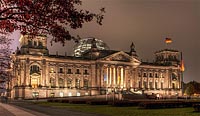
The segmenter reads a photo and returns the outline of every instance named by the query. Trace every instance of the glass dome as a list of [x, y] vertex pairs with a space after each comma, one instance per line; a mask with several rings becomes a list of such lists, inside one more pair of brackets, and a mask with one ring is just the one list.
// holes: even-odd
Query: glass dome
[[108, 50], [109, 48], [106, 43], [105, 43], [101, 40], [95, 38], [89, 37], [90, 38], [85, 38], [80, 40], [74, 47], [74, 56], [79, 57], [86, 51], [90, 49], [91, 49], [92, 43], [94, 41], [98, 50]]

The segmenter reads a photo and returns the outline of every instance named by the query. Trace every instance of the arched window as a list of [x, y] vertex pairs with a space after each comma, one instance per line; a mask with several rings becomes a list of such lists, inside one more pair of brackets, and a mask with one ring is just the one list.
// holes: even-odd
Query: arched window
[[84, 87], [87, 88], [88, 88], [88, 80], [86, 79], [84, 79]]
[[38, 46], [37, 45], [37, 42], [35, 40], [34, 42], [34, 47]]
[[58, 83], [59, 83], [59, 87], [64, 87], [64, 79], [63, 78], [59, 78]]
[[43, 47], [43, 43], [40, 41], [39, 40], [38, 45], [39, 47]]
[[55, 87], [56, 85], [56, 81], [54, 77], [51, 77], [50, 80], [50, 85], [51, 87]]
[[77, 79], [75, 81], [75, 86], [76, 88], [80, 88], [80, 81], [81, 80]]
[[172, 73], [171, 77], [173, 81], [177, 81], [178, 80], [177, 75], [176, 73]]
[[35, 77], [31, 77], [31, 84], [32, 88], [37, 88], [38, 86], [38, 77], [34, 76]]
[[31, 47], [32, 45], [32, 40], [28, 40], [28, 46]]
[[39, 66], [35, 65], [32, 65], [30, 69], [30, 74], [37, 73], [39, 74], [40, 73], [40, 69]]
[[70, 88], [72, 87], [72, 79], [68, 78], [67, 81], [67, 87]]

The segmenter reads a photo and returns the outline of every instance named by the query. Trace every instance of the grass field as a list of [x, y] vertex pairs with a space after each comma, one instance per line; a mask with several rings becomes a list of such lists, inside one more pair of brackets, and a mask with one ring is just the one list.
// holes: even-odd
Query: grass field
[[81, 104], [77, 104], [59, 103], [41, 102], [36, 103], [39, 105], [40, 105], [56, 107], [71, 109], [77, 111], [88, 112], [100, 114], [103, 114], [111, 116], [200, 116], [200, 113], [194, 112], [193, 113], [194, 109], [192, 107], [186, 108], [177, 108], [159, 109], [140, 109], [137, 107], [115, 107], [108, 105], [93, 105]]

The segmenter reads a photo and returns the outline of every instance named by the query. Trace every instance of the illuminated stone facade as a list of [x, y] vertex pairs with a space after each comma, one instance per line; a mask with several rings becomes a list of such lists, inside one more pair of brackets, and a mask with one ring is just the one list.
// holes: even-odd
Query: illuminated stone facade
[[132, 44], [130, 48], [130, 52], [117, 51], [113, 50], [99, 50], [95, 44], [92, 44], [91, 49], [86, 51], [81, 57], [70, 56], [50, 55], [47, 48], [47, 42], [45, 36], [39, 36], [32, 38], [27, 35], [20, 37], [21, 47], [16, 50], [15, 54], [12, 55], [12, 59], [13, 77], [11, 83], [11, 98], [29, 98], [38, 97], [42, 98], [49, 97], [80, 96], [87, 95], [96, 95], [105, 94], [107, 89], [108, 94], [114, 91], [116, 92], [129, 91], [136, 92], [141, 91], [148, 94], [159, 94], [163, 96], [178, 95], [182, 94], [181, 88], [182, 79], [181, 72], [179, 67], [180, 53], [174, 50], [165, 50], [159, 51], [155, 53], [156, 58], [154, 63], [143, 62], [139, 60], [135, 50], [135, 46]]

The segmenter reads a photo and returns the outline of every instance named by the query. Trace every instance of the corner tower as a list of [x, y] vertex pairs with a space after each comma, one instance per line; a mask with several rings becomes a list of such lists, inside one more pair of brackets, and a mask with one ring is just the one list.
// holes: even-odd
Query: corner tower
[[132, 41], [131, 47], [130, 45], [130, 50], [129, 54], [133, 57], [137, 59], [138, 59], [138, 56], [136, 52], [134, 43]]
[[20, 49], [18, 49], [17, 53], [23, 54], [38, 55], [48, 55], [49, 52], [47, 48], [47, 37], [45, 36], [37, 36], [25, 35], [21, 35], [19, 42], [20, 40]]
[[181, 55], [179, 51], [170, 49], [166, 49], [156, 52], [155, 53], [155, 63], [162, 65], [165, 65], [172, 66], [170, 65], [177, 66], [180, 64], [180, 55]]

